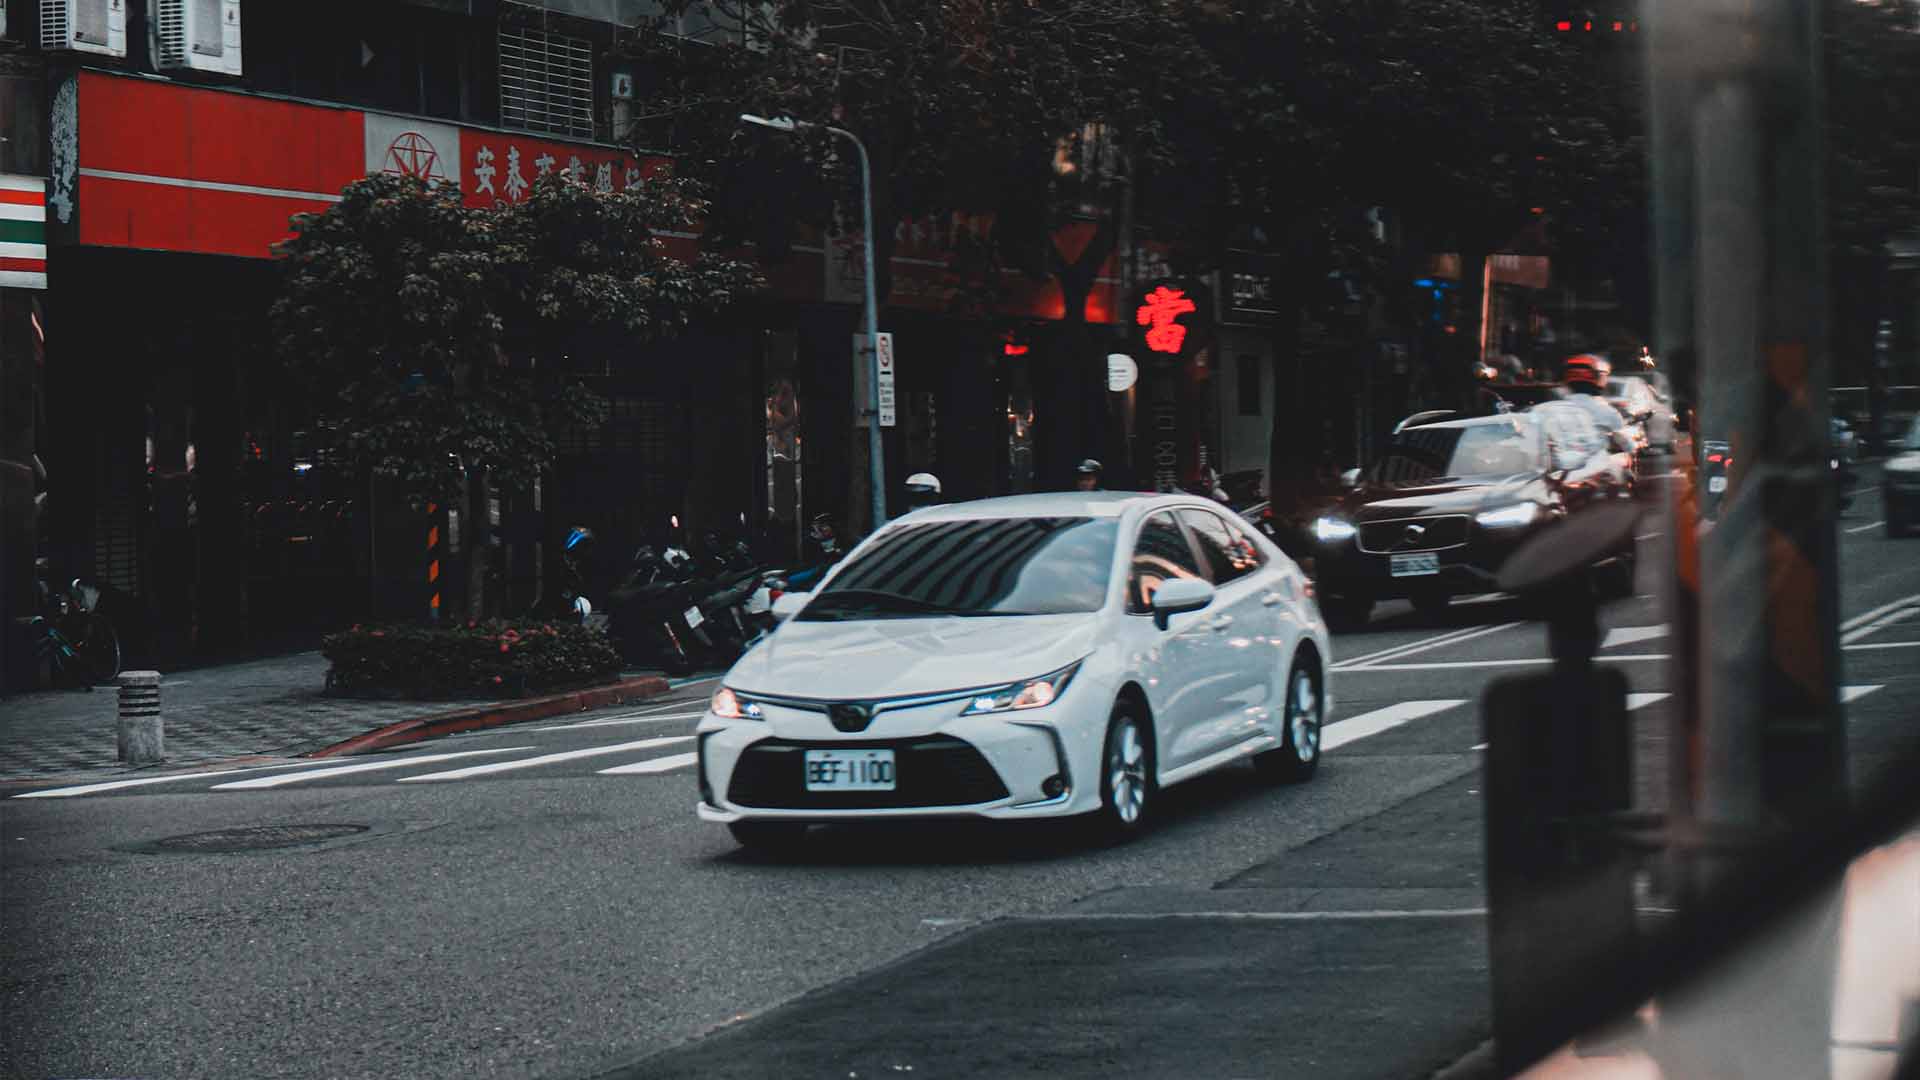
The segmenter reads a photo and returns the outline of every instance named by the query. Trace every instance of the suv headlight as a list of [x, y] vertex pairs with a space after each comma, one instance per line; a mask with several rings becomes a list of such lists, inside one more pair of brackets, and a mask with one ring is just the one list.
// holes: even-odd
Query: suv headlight
[[1318, 541], [1329, 544], [1342, 542], [1352, 538], [1356, 532], [1355, 526], [1348, 522], [1335, 517], [1321, 517], [1314, 522], [1313, 533]]
[[966, 716], [1041, 708], [1053, 702], [1063, 693], [1084, 661], [1077, 661], [1050, 674], [982, 691], [975, 695], [961, 715]]
[[1486, 528], [1515, 528], [1530, 525], [1539, 515], [1539, 505], [1529, 502], [1513, 505], [1479, 513], [1474, 517], [1477, 524]]
[[759, 720], [764, 717], [759, 704], [738, 695], [729, 688], [722, 687], [713, 694], [710, 705], [711, 711], [718, 717], [724, 719], [736, 719]]

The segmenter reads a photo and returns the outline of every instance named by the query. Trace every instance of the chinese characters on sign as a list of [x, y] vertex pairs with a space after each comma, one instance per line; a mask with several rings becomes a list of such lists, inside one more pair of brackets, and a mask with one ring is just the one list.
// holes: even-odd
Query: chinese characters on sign
[[1148, 348], [1156, 352], [1172, 354], [1180, 353], [1189, 329], [1177, 321], [1180, 315], [1196, 312], [1198, 306], [1183, 291], [1162, 285], [1149, 292], [1136, 312], [1137, 325], [1148, 327], [1145, 338]]
[[556, 172], [577, 184], [585, 185], [604, 195], [638, 186], [647, 170], [629, 155], [608, 152], [606, 157], [594, 157], [595, 150], [576, 152], [571, 147], [518, 138], [499, 147], [504, 138], [495, 133], [482, 134], [464, 131], [467, 174], [465, 188], [469, 205], [486, 206], [501, 202], [515, 203], [526, 199], [535, 181]]

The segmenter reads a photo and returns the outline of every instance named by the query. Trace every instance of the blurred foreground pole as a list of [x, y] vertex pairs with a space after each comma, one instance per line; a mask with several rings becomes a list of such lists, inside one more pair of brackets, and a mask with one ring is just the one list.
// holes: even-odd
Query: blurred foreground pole
[[[1670, 356], [1683, 348], [1697, 355], [1698, 420], [1693, 438], [1727, 440], [1733, 463], [1717, 526], [1698, 536], [1687, 491], [1676, 493], [1672, 763], [1670, 848], [1680, 902], [1705, 893], [1740, 854], [1777, 842], [1785, 832], [1829, 826], [1847, 803], [1845, 730], [1836, 695], [1838, 663], [1834, 492], [1828, 475], [1829, 413], [1823, 186], [1824, 106], [1820, 68], [1819, 0], [1647, 0], [1658, 339]], [[1757, 979], [1742, 973], [1744, 1015], [1678, 1009], [1672, 1051], [1696, 1067], [1752, 1076], [1827, 1076], [1833, 943], [1822, 929], [1779, 945], [1795, 958]]]

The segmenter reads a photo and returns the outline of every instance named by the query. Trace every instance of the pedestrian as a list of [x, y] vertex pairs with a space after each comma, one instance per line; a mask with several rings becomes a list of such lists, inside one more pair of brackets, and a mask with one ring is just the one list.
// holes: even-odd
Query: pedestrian
[[1103, 490], [1102, 479], [1102, 467], [1100, 462], [1089, 457], [1081, 462], [1076, 471], [1076, 489], [1082, 491], [1092, 491]]

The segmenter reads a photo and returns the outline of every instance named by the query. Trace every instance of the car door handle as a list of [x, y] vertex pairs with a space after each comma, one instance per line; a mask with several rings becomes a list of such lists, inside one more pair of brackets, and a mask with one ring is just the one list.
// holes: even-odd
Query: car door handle
[[1269, 607], [1277, 606], [1285, 602], [1285, 596], [1276, 592], [1268, 592], [1262, 595], [1261, 600], [1263, 605]]
[[1216, 632], [1224, 632], [1230, 628], [1234, 620], [1231, 615], [1220, 615], [1211, 620], [1208, 625]]

